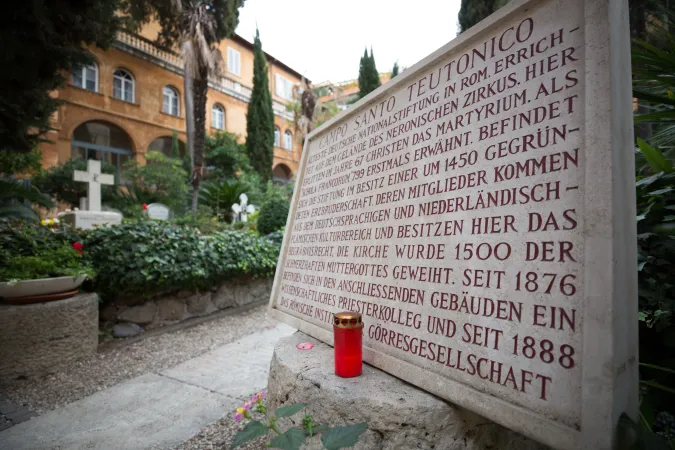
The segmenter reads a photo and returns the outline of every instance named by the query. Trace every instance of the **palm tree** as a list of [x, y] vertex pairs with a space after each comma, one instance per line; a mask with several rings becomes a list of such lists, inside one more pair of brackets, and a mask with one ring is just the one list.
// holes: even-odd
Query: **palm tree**
[[216, 45], [222, 39], [233, 36], [238, 22], [239, 7], [243, 6], [244, 0], [127, 0], [126, 11], [135, 26], [148, 22], [156, 17], [161, 27], [158, 41], [163, 45], [169, 47], [179, 46], [183, 57], [184, 65], [184, 90], [188, 145], [192, 166], [190, 180], [193, 190], [191, 209], [196, 214], [199, 197], [199, 189], [204, 170], [204, 151], [206, 112], [206, 101], [209, 77], [219, 75], [222, 56]]
[[294, 97], [300, 100], [291, 102], [286, 105], [287, 111], [294, 115], [292, 121], [297, 136], [301, 137], [302, 145], [307, 135], [316, 128], [337, 114], [339, 109], [335, 102], [321, 103], [317, 101], [318, 94], [315, 90], [311, 88], [306, 79], [303, 78], [302, 87], [302, 94], [299, 94], [300, 88], [298, 85], [294, 89]]
[[201, 2], [196, 3], [186, 2], [185, 9], [181, 0], [174, 0], [175, 5], [179, 8], [183, 23], [181, 35], [181, 51], [184, 62], [184, 91], [186, 110], [186, 115], [188, 146], [192, 164], [192, 172], [190, 178], [193, 189], [191, 208], [194, 214], [197, 209], [200, 183], [203, 176], [206, 104], [209, 76], [219, 73], [222, 56], [217, 48], [213, 44], [217, 42], [215, 18], [209, 12], [210, 6]]

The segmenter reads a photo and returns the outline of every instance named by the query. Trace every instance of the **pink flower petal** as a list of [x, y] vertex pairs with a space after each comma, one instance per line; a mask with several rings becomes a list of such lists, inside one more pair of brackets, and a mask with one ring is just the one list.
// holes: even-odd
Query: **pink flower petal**
[[310, 350], [315, 346], [310, 342], [304, 342], [306, 343], [301, 343], [296, 345], [296, 348], [300, 350]]

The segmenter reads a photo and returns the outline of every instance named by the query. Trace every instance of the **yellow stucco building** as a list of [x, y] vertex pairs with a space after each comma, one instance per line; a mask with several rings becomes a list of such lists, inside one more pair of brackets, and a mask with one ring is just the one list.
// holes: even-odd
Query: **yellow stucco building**
[[[120, 168], [130, 157], [143, 162], [145, 152], [149, 149], [170, 153], [173, 132], [177, 133], [181, 149], [185, 149], [186, 135], [185, 109], [183, 102], [183, 61], [179, 54], [156, 46], [157, 26], [152, 23], [143, 29], [139, 36], [119, 31], [115, 44], [107, 51], [91, 48], [97, 63], [73, 71], [66, 86], [53, 94], [63, 102], [54, 116], [53, 129], [47, 136], [48, 142], [40, 144], [44, 167], [54, 166], [71, 158], [96, 159], [104, 160]], [[206, 110], [207, 134], [222, 130], [237, 134], [243, 142], [246, 135], [246, 111], [251, 94], [253, 75], [253, 44], [236, 34], [232, 39], [225, 39], [218, 45], [223, 57], [223, 72], [210, 80]], [[302, 150], [300, 140], [295, 135], [292, 122], [293, 116], [286, 109], [286, 105], [293, 100], [294, 87], [301, 83], [302, 75], [266, 53], [275, 119], [274, 176], [277, 181], [284, 182], [292, 178], [297, 172]]]

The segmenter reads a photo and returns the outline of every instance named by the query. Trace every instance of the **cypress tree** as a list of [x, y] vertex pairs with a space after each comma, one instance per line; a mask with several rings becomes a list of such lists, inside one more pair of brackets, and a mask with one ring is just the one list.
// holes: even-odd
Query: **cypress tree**
[[399, 74], [399, 66], [397, 60], [394, 64], [394, 65], [391, 72], [391, 80]]
[[369, 56], [366, 48], [360, 62], [359, 79], [358, 78], [359, 88], [359, 98], [362, 98], [366, 96], [371, 92], [378, 88], [381, 84], [375, 62], [373, 52], [371, 47], [371, 52]]
[[266, 182], [272, 178], [273, 150], [274, 140], [274, 120], [271, 94], [269, 88], [268, 69], [258, 30], [256, 30], [256, 36], [254, 42], [254, 68], [253, 87], [247, 113], [247, 130], [246, 149], [252, 166], [261, 176], [262, 180]]
[[371, 81], [372, 91], [376, 89], [381, 86], [381, 83], [378, 70], [377, 69], [374, 56], [372, 47], [371, 46], [370, 58], [369, 56], [370, 62], [369, 66]]
[[463, 32], [467, 30], [484, 19], [509, 2], [509, 0], [462, 0], [460, 10], [458, 16], [458, 21], [460, 26], [459, 33]]
[[359, 89], [359, 99], [366, 95], [364, 92], [370, 92], [369, 87], [369, 80], [367, 75], [368, 71], [369, 58], [368, 56], [367, 49], [364, 49], [364, 55], [360, 58], [359, 73], [358, 81]]

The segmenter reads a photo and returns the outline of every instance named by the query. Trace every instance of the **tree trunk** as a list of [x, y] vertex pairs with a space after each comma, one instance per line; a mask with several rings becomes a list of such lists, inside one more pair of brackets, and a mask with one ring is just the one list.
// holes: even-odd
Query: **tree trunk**
[[194, 101], [193, 108], [194, 132], [192, 151], [192, 158], [193, 164], [191, 181], [193, 189], [192, 206], [192, 212], [196, 214], [198, 203], [200, 182], [203, 176], [204, 164], [204, 151], [206, 112], [206, 105], [208, 85], [208, 67], [200, 67], [199, 72], [199, 76], [193, 80], [193, 97]]
[[[189, 70], [184, 66], [184, 100], [186, 124], [187, 144], [192, 169], [194, 169], [194, 119], [193, 96], [193, 80]], [[194, 205], [196, 201], [195, 198], [195, 193], [193, 192], [192, 204]], [[196, 207], [192, 206], [192, 210], [194, 211]]]

